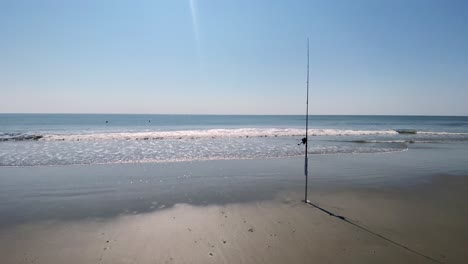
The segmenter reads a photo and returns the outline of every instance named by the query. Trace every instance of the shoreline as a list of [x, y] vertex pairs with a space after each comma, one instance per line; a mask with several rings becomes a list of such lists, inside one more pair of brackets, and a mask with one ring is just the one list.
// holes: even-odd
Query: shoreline
[[468, 257], [464, 249], [468, 247], [468, 209], [464, 203], [468, 198], [468, 172], [465, 163], [468, 150], [465, 145], [443, 144], [428, 148], [415, 146], [407, 151], [396, 153], [348, 155], [319, 155], [309, 160], [309, 200], [324, 209], [345, 218], [347, 222], [302, 202], [304, 182], [302, 157], [294, 158], [202, 161], [193, 162], [40, 167], [22, 167], [0, 168], [0, 263], [266, 263], [302, 263], [306, 262], [329, 263], [463, 263]]
[[[18, 224], [50, 219], [75, 220], [89, 217], [112, 218], [130, 212], [146, 213], [158, 210], [160, 206], [168, 208], [180, 203], [194, 205], [220, 205], [272, 200], [281, 192], [303, 192], [303, 158], [223, 160], [171, 163], [120, 164], [66, 166], [18, 167], [0, 168], [0, 199], [5, 202], [0, 204], [0, 213], [6, 217], [0, 218], [0, 228]], [[331, 191], [364, 187], [380, 190], [384, 188], [402, 188], [424, 184], [439, 175], [468, 175], [468, 171], [463, 167], [451, 165], [461, 163], [464, 155], [468, 153], [464, 148], [453, 150], [451, 164], [438, 157], [447, 155], [446, 151], [415, 149], [399, 153], [347, 155], [321, 155], [309, 160], [309, 193], [323, 190]], [[434, 160], [429, 168], [425, 165], [428, 159]]]

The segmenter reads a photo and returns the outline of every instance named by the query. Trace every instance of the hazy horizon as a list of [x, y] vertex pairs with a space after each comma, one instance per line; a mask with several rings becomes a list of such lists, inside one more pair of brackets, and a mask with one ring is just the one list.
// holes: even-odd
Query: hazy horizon
[[[208, 113], [204, 114], [182, 113], [177, 114], [169, 113], [65, 113], [67, 112], [59, 113], [60, 112], [55, 113], [35, 112], [37, 113], [17, 112], [0, 112], [0, 115], [55, 115], [183, 115], [206, 116], [305, 116], [305, 114], [243, 114], [224, 114]], [[395, 116], [422, 117], [468, 117], [468, 115], [419, 115], [403, 114], [399, 115], [385, 114], [310, 114], [309, 112], [309, 116], [390, 116], [388, 117]]]
[[51, 1], [3, 1], [0, 7], [0, 58], [0, 113], [208, 114], [225, 115], [301, 115], [305, 112], [306, 76], [306, 39], [310, 37], [310, 115], [391, 115], [468, 116], [468, 19], [468, 3], [461, 1], [352, 1], [256, 1], [214, 2], [190, 0], [178, 1], [95, 1], [63, 2]]

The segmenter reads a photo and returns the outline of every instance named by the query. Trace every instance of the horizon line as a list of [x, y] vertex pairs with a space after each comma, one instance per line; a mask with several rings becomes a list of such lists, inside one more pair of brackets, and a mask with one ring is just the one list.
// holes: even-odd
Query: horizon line
[[[0, 115], [10, 114], [17, 115], [25, 114], [26, 115], [46, 115], [44, 114], [53, 115], [161, 115], [194, 116], [303, 116], [306, 114], [216, 114], [208, 113], [200, 114], [178, 113], [171, 114], [169, 113], [104, 113], [106, 112], [98, 113], [89, 113], [69, 112], [65, 112], [61, 113], [57, 112], [34, 112], [36, 113], [28, 112], [0, 112]], [[468, 115], [445, 115], [429, 114], [425, 115], [421, 114], [309, 114], [309, 116], [403, 116], [426, 117], [468, 117]]]

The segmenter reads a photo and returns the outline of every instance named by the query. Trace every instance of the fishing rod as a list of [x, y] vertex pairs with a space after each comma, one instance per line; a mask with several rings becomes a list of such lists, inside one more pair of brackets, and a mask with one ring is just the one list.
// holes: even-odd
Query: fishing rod
[[306, 81], [307, 86], [306, 107], [306, 132], [305, 137], [301, 139], [303, 140], [298, 145], [304, 144], [305, 146], [305, 156], [304, 165], [305, 185], [305, 196], [304, 201], [305, 203], [309, 203], [308, 196], [308, 114], [309, 106], [308, 108], [309, 102], [309, 51], [309, 38], [307, 38], [307, 83]]
[[304, 202], [306, 203], [310, 202], [308, 200], [308, 120], [309, 100], [309, 38], [307, 38], [307, 87], [306, 108], [306, 133], [305, 138], [302, 139], [302, 142], [305, 146], [305, 159], [304, 164], [305, 184], [305, 197]]

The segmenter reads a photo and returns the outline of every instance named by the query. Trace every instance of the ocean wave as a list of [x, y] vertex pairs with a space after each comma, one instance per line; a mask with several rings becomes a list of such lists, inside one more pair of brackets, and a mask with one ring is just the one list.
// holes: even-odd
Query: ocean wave
[[418, 131], [417, 134], [428, 135], [440, 135], [457, 136], [468, 136], [468, 133], [462, 132], [441, 132], [423, 131]]
[[38, 140], [44, 137], [42, 136], [44, 135], [37, 134], [17, 133], [0, 133], [0, 142], [5, 141], [19, 141]]
[[[108, 132], [88, 133], [66, 134], [28, 133], [0, 133], [0, 141], [26, 141], [30, 140], [51, 141], [90, 141], [113, 140], [157, 140], [198, 139], [236, 138], [281, 137], [297, 137], [305, 135], [305, 130], [296, 128], [238, 128], [234, 129], [216, 129], [194, 130], [160, 131], [130, 132]], [[307, 133], [311, 136], [328, 136], [332, 137], [347, 136], [395, 136], [400, 134], [395, 130], [359, 130], [337, 129], [309, 129]], [[468, 133], [448, 132], [419, 131], [411, 135], [401, 135], [404, 136], [414, 136], [418, 135], [429, 136], [445, 136], [449, 137], [460, 136], [468, 136]], [[380, 143], [370, 140], [356, 140], [356, 143]], [[414, 143], [418, 140], [398, 140], [392, 142], [399, 142]], [[390, 142], [381, 142], [384, 143], [392, 143]]]
[[[237, 138], [260, 137], [277, 137], [300, 136], [304, 136], [306, 132], [302, 129], [290, 128], [240, 128], [236, 129], [218, 129], [196, 130], [161, 131], [139, 132], [114, 132], [82, 134], [6, 134], [0, 137], [4, 141], [33, 140], [60, 141], [76, 141], [107, 140], [153, 140], [176, 139], [190, 139], [213, 138]], [[308, 129], [309, 136], [351, 136], [374, 135], [396, 135], [397, 132], [390, 130], [353, 130], [331, 129]]]
[[[468, 141], [468, 134], [449, 133], [439, 134], [430, 133], [423, 136], [419, 135], [419, 136], [416, 135], [409, 138], [401, 139], [387, 139], [389, 140], [381, 139], [364, 139], [346, 140], [340, 141], [343, 142], [347, 142], [365, 144], [405, 144], [428, 143], [440, 143], [449, 142]], [[336, 141], [340, 142], [339, 140], [332, 140]]]

